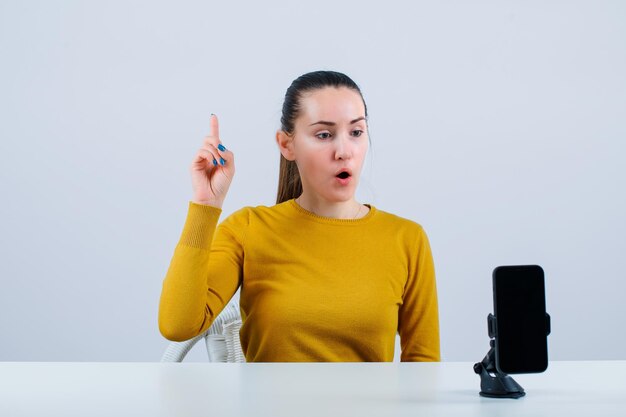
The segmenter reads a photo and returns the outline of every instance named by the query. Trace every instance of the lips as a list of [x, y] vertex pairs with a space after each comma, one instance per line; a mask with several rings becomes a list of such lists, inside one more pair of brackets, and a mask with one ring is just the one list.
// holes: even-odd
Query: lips
[[337, 171], [336, 172], [335, 176], [339, 178], [347, 178], [352, 176], [352, 172], [350, 168], [342, 168]]

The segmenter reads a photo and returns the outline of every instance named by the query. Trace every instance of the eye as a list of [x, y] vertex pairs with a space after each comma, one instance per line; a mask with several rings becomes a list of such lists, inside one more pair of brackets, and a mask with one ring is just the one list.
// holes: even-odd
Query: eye
[[323, 132], [318, 134], [315, 136], [321, 139], [325, 139], [329, 137], [327, 136], [322, 138], [322, 137], [319, 136], [322, 135], [329, 135], [331, 134], [327, 132]]
[[353, 133], [357, 132], [359, 133], [353, 136], [358, 137], [362, 135], [363, 131], [364, 130], [356, 130], [354, 131], [353, 132]]

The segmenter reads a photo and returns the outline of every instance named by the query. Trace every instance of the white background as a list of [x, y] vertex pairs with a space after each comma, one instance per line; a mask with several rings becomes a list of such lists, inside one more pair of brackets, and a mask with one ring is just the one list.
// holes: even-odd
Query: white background
[[[222, 142], [237, 155], [237, 171], [220, 219], [244, 206], [275, 205], [280, 155], [275, 142], [284, 94], [291, 81], [305, 72], [327, 68], [347, 73], [361, 86], [369, 111], [372, 143], [356, 199], [422, 224], [430, 238], [436, 265], [440, 307], [442, 358], [446, 361], [480, 361], [488, 349], [486, 317], [492, 310], [491, 272], [497, 265], [540, 264], [546, 272], [547, 308], [553, 319], [548, 351], [552, 360], [625, 359], [624, 254], [625, 217], [626, 3], [618, 1], [489, 1], [375, 2], [354, 1], [268, 2], [0, 1], [0, 223], [0, 361], [158, 361], [168, 342], [158, 332], [157, 317], [161, 286], [184, 222], [192, 194], [188, 167], [208, 130], [211, 111], [219, 116]], [[200, 347], [191, 352], [188, 360], [207, 360]]]

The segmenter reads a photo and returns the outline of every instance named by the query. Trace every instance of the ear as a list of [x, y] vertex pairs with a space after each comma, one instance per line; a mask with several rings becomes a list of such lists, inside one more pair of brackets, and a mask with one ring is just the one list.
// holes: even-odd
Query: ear
[[293, 137], [288, 135], [282, 130], [278, 130], [276, 134], [276, 141], [278, 145], [280, 151], [283, 156], [286, 159], [290, 161], [295, 161], [295, 154], [293, 150]]

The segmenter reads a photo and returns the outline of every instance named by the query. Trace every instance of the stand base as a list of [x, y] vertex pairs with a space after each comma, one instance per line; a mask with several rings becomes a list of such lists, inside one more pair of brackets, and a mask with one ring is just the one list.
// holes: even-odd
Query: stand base
[[491, 393], [486, 393], [482, 391], [478, 393], [480, 394], [479, 395], [483, 397], [496, 398], [508, 398], [517, 399], [524, 396], [526, 392], [512, 393], [499, 394]]
[[479, 374], [481, 378], [481, 390], [479, 393], [480, 396], [492, 398], [511, 398], [516, 399], [524, 396], [525, 394], [524, 389], [512, 378], [508, 375], [496, 372], [492, 374], [488, 372], [483, 363], [479, 362], [474, 365], [474, 369], [475, 373]]

